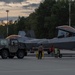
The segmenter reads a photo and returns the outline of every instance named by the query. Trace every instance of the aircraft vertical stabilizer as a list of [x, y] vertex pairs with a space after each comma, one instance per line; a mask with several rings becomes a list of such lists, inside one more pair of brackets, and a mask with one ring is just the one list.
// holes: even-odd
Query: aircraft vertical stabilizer
[[20, 35], [24, 37], [25, 35], [26, 37], [26, 32], [24, 31], [19, 31], [18, 35]]

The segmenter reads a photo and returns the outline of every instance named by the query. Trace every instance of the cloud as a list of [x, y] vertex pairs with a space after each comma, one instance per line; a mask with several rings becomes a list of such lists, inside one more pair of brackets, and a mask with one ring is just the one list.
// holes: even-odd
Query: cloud
[[[9, 22], [10, 20], [14, 21], [18, 19], [18, 17], [14, 17], [10, 16], [9, 18]], [[3, 21], [7, 21], [7, 17], [2, 17], [4, 18], [0, 18], [0, 22]]]
[[28, 0], [26, 1], [32, 4], [33, 3], [37, 3], [37, 4], [41, 2], [43, 0]]
[[24, 9], [27, 9], [36, 8], [40, 5], [38, 4], [33, 4], [35, 3], [23, 6]]
[[13, 2], [14, 3], [26, 1], [28, 0], [0, 0], [0, 2], [11, 3]]
[[8, 13], [9, 19], [15, 20], [13, 19], [15, 19], [19, 16], [23, 16], [27, 17], [30, 13], [34, 12], [35, 10], [39, 5], [41, 1], [44, 1], [42, 0], [0, 0], [0, 20], [6, 20], [7, 15], [6, 10], [9, 10], [9, 15]]

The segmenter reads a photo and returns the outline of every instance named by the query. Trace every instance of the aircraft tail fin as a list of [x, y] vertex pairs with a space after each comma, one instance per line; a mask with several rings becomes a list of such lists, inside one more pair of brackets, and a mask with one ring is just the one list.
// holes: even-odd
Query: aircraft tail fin
[[35, 38], [35, 34], [33, 30], [29, 30], [28, 32], [27, 30], [27, 34], [25, 31], [19, 31], [18, 35], [24, 36], [25, 38], [25, 36], [33, 38]]
[[33, 30], [29, 30], [26, 35], [29, 37], [34, 38], [35, 38], [35, 34]]
[[26, 32], [24, 31], [20, 31], [19, 30], [18, 35], [25, 36], [26, 36]]

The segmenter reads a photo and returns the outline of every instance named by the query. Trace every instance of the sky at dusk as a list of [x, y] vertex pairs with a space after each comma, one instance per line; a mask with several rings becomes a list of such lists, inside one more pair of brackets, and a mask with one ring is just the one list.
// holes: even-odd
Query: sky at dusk
[[7, 16], [7, 14], [6, 10], [9, 10], [8, 14], [9, 18], [7, 19], [11, 20], [15, 20], [18, 16], [25, 16], [26, 17], [27, 16], [34, 11], [35, 11], [35, 9], [39, 6], [40, 2], [44, 1], [42, 0], [0, 0], [0, 22], [2, 20], [6, 20]]

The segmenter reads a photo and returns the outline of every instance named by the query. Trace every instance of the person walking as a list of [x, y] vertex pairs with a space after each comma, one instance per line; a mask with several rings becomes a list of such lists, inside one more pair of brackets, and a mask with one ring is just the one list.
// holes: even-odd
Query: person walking
[[42, 59], [43, 52], [44, 50], [42, 43], [38, 48], [38, 59]]

